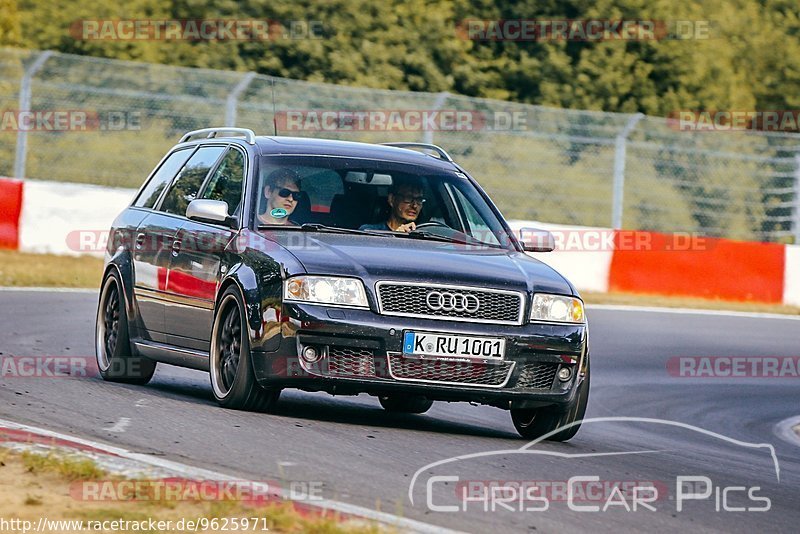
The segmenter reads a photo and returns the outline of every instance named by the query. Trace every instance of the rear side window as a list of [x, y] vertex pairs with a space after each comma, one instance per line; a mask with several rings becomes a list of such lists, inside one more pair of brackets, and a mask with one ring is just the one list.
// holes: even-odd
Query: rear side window
[[228, 208], [228, 215], [234, 215], [240, 205], [243, 187], [244, 173], [244, 156], [239, 150], [231, 148], [226, 154], [212, 176], [202, 196], [205, 199], [226, 201]]
[[141, 192], [134, 204], [135, 207], [153, 208], [156, 202], [164, 189], [185, 163], [192, 153], [192, 149], [183, 149], [174, 152], [169, 155]]
[[175, 179], [167, 192], [159, 210], [172, 214], [185, 215], [188, 204], [195, 199], [207, 175], [225, 148], [221, 146], [200, 147], [189, 160]]

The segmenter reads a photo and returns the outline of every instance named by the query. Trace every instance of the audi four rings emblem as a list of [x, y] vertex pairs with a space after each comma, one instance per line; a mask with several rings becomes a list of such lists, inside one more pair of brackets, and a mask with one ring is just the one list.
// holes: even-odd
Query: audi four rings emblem
[[426, 303], [429, 309], [436, 311], [459, 312], [475, 313], [480, 309], [480, 301], [476, 296], [468, 294], [432, 291], [426, 295]]

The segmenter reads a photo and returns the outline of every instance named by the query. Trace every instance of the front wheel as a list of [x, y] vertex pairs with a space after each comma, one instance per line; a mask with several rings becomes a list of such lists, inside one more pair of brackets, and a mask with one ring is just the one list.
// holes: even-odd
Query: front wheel
[[251, 360], [249, 340], [244, 312], [245, 308], [239, 292], [232, 285], [224, 292], [216, 312], [212, 333], [210, 357], [210, 376], [213, 394], [220, 405], [227, 408], [251, 411], [270, 411], [278, 401], [280, 390], [268, 390], [260, 386], [255, 379]]
[[156, 369], [156, 362], [134, 353], [131, 347], [125, 301], [123, 295], [121, 281], [116, 272], [112, 270], [104, 281], [101, 290], [96, 319], [96, 356], [99, 373], [103, 379], [109, 381], [143, 385], [150, 381]]
[[552, 441], [567, 441], [576, 435], [579, 430], [587, 408], [590, 383], [589, 363], [587, 359], [586, 374], [573, 401], [566, 409], [557, 407], [550, 407], [535, 409], [511, 409], [511, 415], [512, 421], [519, 434], [525, 439], [537, 439], [557, 429], [568, 425], [572, 425], [546, 438]]
[[384, 409], [389, 412], [404, 413], [421, 414], [426, 412], [431, 408], [433, 401], [421, 396], [409, 396], [393, 395], [391, 396], [383, 396], [379, 397], [379, 402]]

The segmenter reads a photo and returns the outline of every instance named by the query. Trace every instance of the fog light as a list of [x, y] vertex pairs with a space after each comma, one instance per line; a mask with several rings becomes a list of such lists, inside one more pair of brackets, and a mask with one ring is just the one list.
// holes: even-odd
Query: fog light
[[560, 381], [565, 382], [569, 380], [571, 378], [572, 374], [572, 368], [570, 367], [562, 367], [558, 372], [558, 377]]
[[321, 351], [319, 351], [313, 346], [307, 346], [302, 350], [301, 355], [304, 360], [309, 363], [315, 363], [320, 359], [321, 355]]

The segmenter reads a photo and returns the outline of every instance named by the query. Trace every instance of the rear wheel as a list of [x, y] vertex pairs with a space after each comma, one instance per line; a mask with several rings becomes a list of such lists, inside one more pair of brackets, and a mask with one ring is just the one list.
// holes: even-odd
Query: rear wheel
[[587, 359], [586, 374], [573, 401], [567, 408], [550, 407], [535, 409], [511, 409], [511, 415], [512, 421], [519, 434], [525, 439], [536, 439], [561, 427], [574, 423], [577, 423], [547, 438], [552, 441], [567, 441], [576, 435], [579, 429], [587, 407], [590, 383], [589, 363]]
[[151, 380], [156, 368], [156, 362], [138, 355], [131, 348], [125, 302], [121, 288], [121, 282], [116, 272], [112, 270], [106, 278], [102, 286], [96, 320], [96, 355], [99, 373], [104, 380], [134, 384], [145, 384]]
[[251, 360], [249, 340], [244, 312], [244, 305], [238, 291], [232, 286], [225, 291], [220, 301], [215, 318], [212, 333], [210, 359], [210, 375], [213, 394], [220, 405], [227, 408], [254, 411], [270, 411], [278, 401], [280, 390], [268, 390], [260, 386], [255, 379]]
[[386, 411], [400, 413], [423, 414], [431, 408], [433, 401], [421, 396], [414, 396], [392, 395], [390, 396], [382, 396], [378, 398], [381, 405]]

